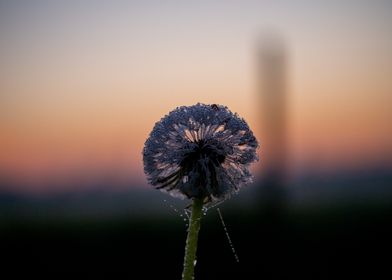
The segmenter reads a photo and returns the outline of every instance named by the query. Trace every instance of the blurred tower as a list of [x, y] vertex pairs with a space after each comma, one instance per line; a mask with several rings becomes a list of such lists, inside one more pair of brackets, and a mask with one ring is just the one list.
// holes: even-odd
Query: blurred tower
[[259, 42], [257, 58], [258, 60], [259, 94], [261, 134], [261, 158], [262, 166], [260, 172], [260, 196], [262, 211], [272, 219], [278, 219], [283, 209], [285, 202], [285, 189], [287, 170], [287, 91], [286, 87], [287, 73], [287, 53], [283, 40], [275, 36], [264, 38]]

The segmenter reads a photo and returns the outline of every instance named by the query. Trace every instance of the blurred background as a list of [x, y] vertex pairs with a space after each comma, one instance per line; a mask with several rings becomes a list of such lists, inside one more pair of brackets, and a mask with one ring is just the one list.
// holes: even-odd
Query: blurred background
[[388, 1], [46, 1], [0, 1], [0, 247], [3, 257], [2, 272], [42, 276], [69, 275], [101, 276], [105, 273], [115, 279], [180, 279], [187, 225], [179, 214], [189, 202], [174, 199], [148, 186], [143, 171], [141, 150], [155, 122], [177, 106], [194, 104], [198, 102], [224, 104], [247, 121], [261, 144], [259, 151], [260, 161], [252, 167], [256, 183], [242, 189], [238, 195], [219, 206], [240, 261], [236, 262], [216, 210], [210, 209], [204, 219], [200, 235], [196, 279], [285, 279], [292, 276], [310, 279], [329, 279], [369, 275], [373, 280], [390, 273], [392, 203], [392, 2]]

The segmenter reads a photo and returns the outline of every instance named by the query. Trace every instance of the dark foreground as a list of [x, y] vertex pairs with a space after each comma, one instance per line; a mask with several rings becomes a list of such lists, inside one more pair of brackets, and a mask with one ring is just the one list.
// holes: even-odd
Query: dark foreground
[[[236, 262], [227, 240], [216, 211], [212, 209], [203, 220], [200, 235], [196, 279], [287, 279], [291, 278], [312, 279], [328, 279], [364, 277], [371, 279], [392, 279], [391, 258], [391, 231], [392, 204], [365, 204], [323, 207], [319, 208], [287, 209], [262, 207], [253, 210], [221, 207], [222, 212], [240, 261]], [[180, 279], [186, 234], [184, 222], [177, 216], [135, 218], [132, 214], [120, 217], [92, 218], [73, 218], [11, 219], [3, 219], [0, 229], [1, 235], [2, 275], [24, 276], [55, 279], [64, 277], [92, 279], [101, 276], [112, 279]]]

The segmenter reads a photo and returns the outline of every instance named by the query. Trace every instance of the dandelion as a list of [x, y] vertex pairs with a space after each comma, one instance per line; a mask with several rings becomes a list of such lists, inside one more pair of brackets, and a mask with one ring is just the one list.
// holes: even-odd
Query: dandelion
[[245, 121], [236, 114], [232, 113], [227, 107], [215, 104], [209, 105], [199, 103], [192, 106], [183, 106], [177, 108], [157, 122], [145, 144], [143, 152], [144, 164], [144, 169], [150, 184], [163, 191], [173, 196], [192, 199], [192, 212], [189, 225], [184, 264], [183, 279], [193, 279], [193, 274], [197, 244], [197, 238], [203, 206], [220, 202], [238, 192], [241, 187], [251, 182], [252, 177], [249, 171], [249, 165], [257, 159], [256, 150], [259, 144]]

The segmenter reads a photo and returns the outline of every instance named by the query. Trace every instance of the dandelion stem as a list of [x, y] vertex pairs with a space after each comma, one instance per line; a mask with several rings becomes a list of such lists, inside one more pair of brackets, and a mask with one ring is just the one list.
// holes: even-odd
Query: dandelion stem
[[193, 200], [191, 216], [189, 222], [188, 233], [186, 243], [184, 261], [184, 266], [182, 276], [182, 280], [190, 280], [194, 279], [194, 268], [195, 264], [197, 247], [198, 239], [198, 235], [200, 228], [200, 223], [202, 215], [202, 209], [203, 203], [202, 199], [194, 198]]

